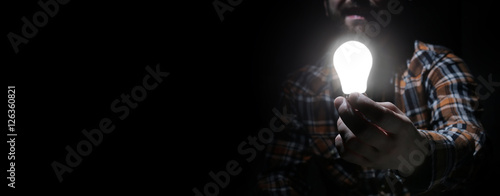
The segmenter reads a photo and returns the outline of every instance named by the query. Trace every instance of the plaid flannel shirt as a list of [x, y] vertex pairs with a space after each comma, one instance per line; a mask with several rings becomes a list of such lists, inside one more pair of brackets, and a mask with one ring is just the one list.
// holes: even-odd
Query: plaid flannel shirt
[[333, 103], [334, 99], [342, 93], [338, 77], [331, 63], [307, 66], [292, 74], [284, 84], [284, 90], [280, 107], [286, 107], [293, 117], [282, 132], [276, 134], [274, 141], [267, 146], [265, 154], [266, 168], [259, 175], [258, 188], [260, 195], [308, 195], [316, 190], [318, 183], [322, 183], [327, 190], [337, 195], [405, 195], [435, 191], [453, 190], [469, 183], [477, 168], [485, 137], [482, 126], [477, 117], [478, 98], [475, 94], [476, 84], [465, 63], [445, 47], [415, 41], [415, 48], [412, 58], [408, 60], [406, 68], [395, 75], [392, 81], [394, 88], [392, 102], [411, 119], [418, 131], [428, 139], [430, 152], [426, 160], [414, 174], [408, 177], [403, 177], [395, 170], [378, 170], [359, 166], [345, 161], [341, 159], [334, 145], [334, 139], [338, 134], [336, 126], [338, 115]]

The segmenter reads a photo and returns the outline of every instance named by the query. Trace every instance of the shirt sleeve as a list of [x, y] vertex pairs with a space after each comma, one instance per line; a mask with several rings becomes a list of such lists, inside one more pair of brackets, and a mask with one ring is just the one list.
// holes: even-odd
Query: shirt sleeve
[[[428, 139], [430, 153], [422, 167], [426, 170], [419, 170], [415, 176], [411, 176], [407, 179], [407, 183], [415, 190], [419, 192], [452, 190], [467, 184], [474, 179], [474, 175], [481, 162], [482, 147], [485, 139], [485, 136], [483, 128], [477, 117], [477, 113], [479, 106], [479, 101], [476, 93], [476, 84], [473, 77], [469, 72], [465, 64], [462, 60], [451, 53], [436, 55], [437, 58], [430, 64], [426, 74], [422, 74], [422, 80], [427, 101], [427, 106], [430, 110], [430, 114], [425, 121], [429, 122], [429, 129], [419, 129], [420, 133]], [[422, 55], [421, 58], [429, 58], [430, 55]]]

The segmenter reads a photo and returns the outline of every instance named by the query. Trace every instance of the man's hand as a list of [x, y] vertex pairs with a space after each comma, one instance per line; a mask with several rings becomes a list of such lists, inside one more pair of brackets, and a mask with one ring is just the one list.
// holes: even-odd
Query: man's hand
[[[406, 175], [410, 175], [413, 171], [402, 171], [399, 167], [402, 158], [408, 158], [411, 153], [420, 150], [419, 145], [414, 141], [427, 141], [424, 136], [419, 133], [409, 118], [394, 105], [388, 102], [376, 102], [372, 100], [364, 95], [357, 93], [352, 93], [349, 98], [339, 97], [335, 99], [334, 103], [339, 113], [340, 117], [337, 122], [337, 126], [339, 134], [335, 139], [336, 146], [339, 151], [342, 158], [347, 161], [363, 166], [379, 169], [398, 169]], [[421, 164], [423, 161], [417, 161]], [[415, 168], [419, 165], [413, 165]]]

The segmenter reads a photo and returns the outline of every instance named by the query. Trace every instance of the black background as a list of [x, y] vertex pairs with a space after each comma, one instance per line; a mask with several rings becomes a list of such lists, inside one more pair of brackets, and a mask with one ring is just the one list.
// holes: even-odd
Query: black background
[[[247, 163], [248, 154], [239, 154], [237, 150], [239, 144], [256, 135], [260, 129], [268, 126], [272, 109], [278, 100], [280, 85], [287, 73], [309, 63], [313, 63], [329, 46], [331, 28], [323, 13], [321, 0], [287, 0], [266, 1], [262, 0], [244, 0], [231, 11], [225, 12], [223, 22], [219, 18], [211, 0], [202, 1], [73, 1], [60, 6], [57, 15], [51, 18], [27, 44], [22, 44], [16, 55], [6, 35], [2, 40], [4, 67], [9, 85], [16, 85], [16, 126], [18, 134], [16, 141], [16, 192], [31, 191], [70, 194], [83, 192], [94, 193], [124, 193], [137, 190], [147, 193], [155, 192], [180, 195], [193, 195], [192, 188], [203, 190], [204, 185], [213, 181], [207, 173], [223, 171], [230, 160], [239, 162], [242, 173], [231, 177], [228, 186], [219, 190], [220, 195], [246, 195], [253, 186], [258, 157]], [[410, 17], [413, 21], [404, 25], [407, 30], [401, 32], [402, 36], [448, 46], [467, 62], [475, 76], [500, 82], [500, 74], [496, 72], [499, 61], [494, 57], [498, 53], [497, 20], [492, 5], [471, 3], [467, 1], [440, 1], [414, 0], [404, 2], [406, 7], [400, 17]], [[70, 173], [64, 175], [64, 181], [60, 184], [50, 164], [56, 161], [64, 163], [67, 145], [74, 147], [85, 138], [80, 131], [95, 129], [102, 118], [110, 118], [116, 127], [113, 133], [105, 135], [102, 143]], [[151, 66], [154, 70], [157, 64], [170, 75], [155, 89], [148, 92], [146, 99], [123, 120], [110, 110], [110, 104], [122, 94], [130, 94], [132, 88], [142, 83], [142, 79], [147, 73], [144, 67]], [[7, 0], [2, 7], [5, 21], [2, 26], [3, 35], [13, 32], [21, 35], [22, 17], [32, 18], [33, 14], [41, 10], [36, 1], [21, 1]], [[496, 122], [500, 87], [493, 87], [489, 97], [482, 100], [486, 107], [482, 120], [493, 141], [497, 140], [500, 126]], [[499, 170], [487, 168], [486, 181], [493, 182]], [[494, 145], [493, 159], [498, 155], [498, 147]], [[490, 165], [498, 164], [497, 159], [489, 161]]]

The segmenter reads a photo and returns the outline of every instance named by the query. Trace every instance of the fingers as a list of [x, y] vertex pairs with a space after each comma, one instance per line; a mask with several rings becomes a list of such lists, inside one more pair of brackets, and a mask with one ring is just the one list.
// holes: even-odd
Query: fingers
[[372, 161], [376, 159], [378, 155], [378, 150], [374, 147], [365, 143], [356, 137], [343, 122], [341, 118], [337, 121], [339, 134], [335, 139], [335, 144], [342, 158], [347, 161], [357, 164], [362, 165], [369, 165]]
[[[352, 93], [347, 101], [345, 101], [347, 105], [351, 108], [355, 108], [368, 119], [372, 124], [376, 125], [381, 128], [385, 131], [391, 133], [397, 133], [401, 124], [401, 116], [398, 115], [404, 115], [397, 107], [392, 104], [388, 102], [378, 103], [363, 95], [359, 93]], [[350, 112], [344, 112], [343, 116], [347, 116], [346, 118], [350, 117]], [[351, 126], [351, 122], [344, 119], [348, 126]], [[342, 117], [342, 111], [338, 108], [339, 113]]]
[[[366, 143], [368, 143], [374, 147], [379, 148], [384, 145], [384, 143], [387, 139], [387, 133], [383, 129], [372, 123], [368, 122], [358, 110], [352, 108], [350, 104], [342, 97], [338, 97], [334, 102], [339, 112], [341, 122], [345, 123], [349, 130], [357, 136], [361, 140]], [[338, 123], [338, 129], [340, 126]]]

